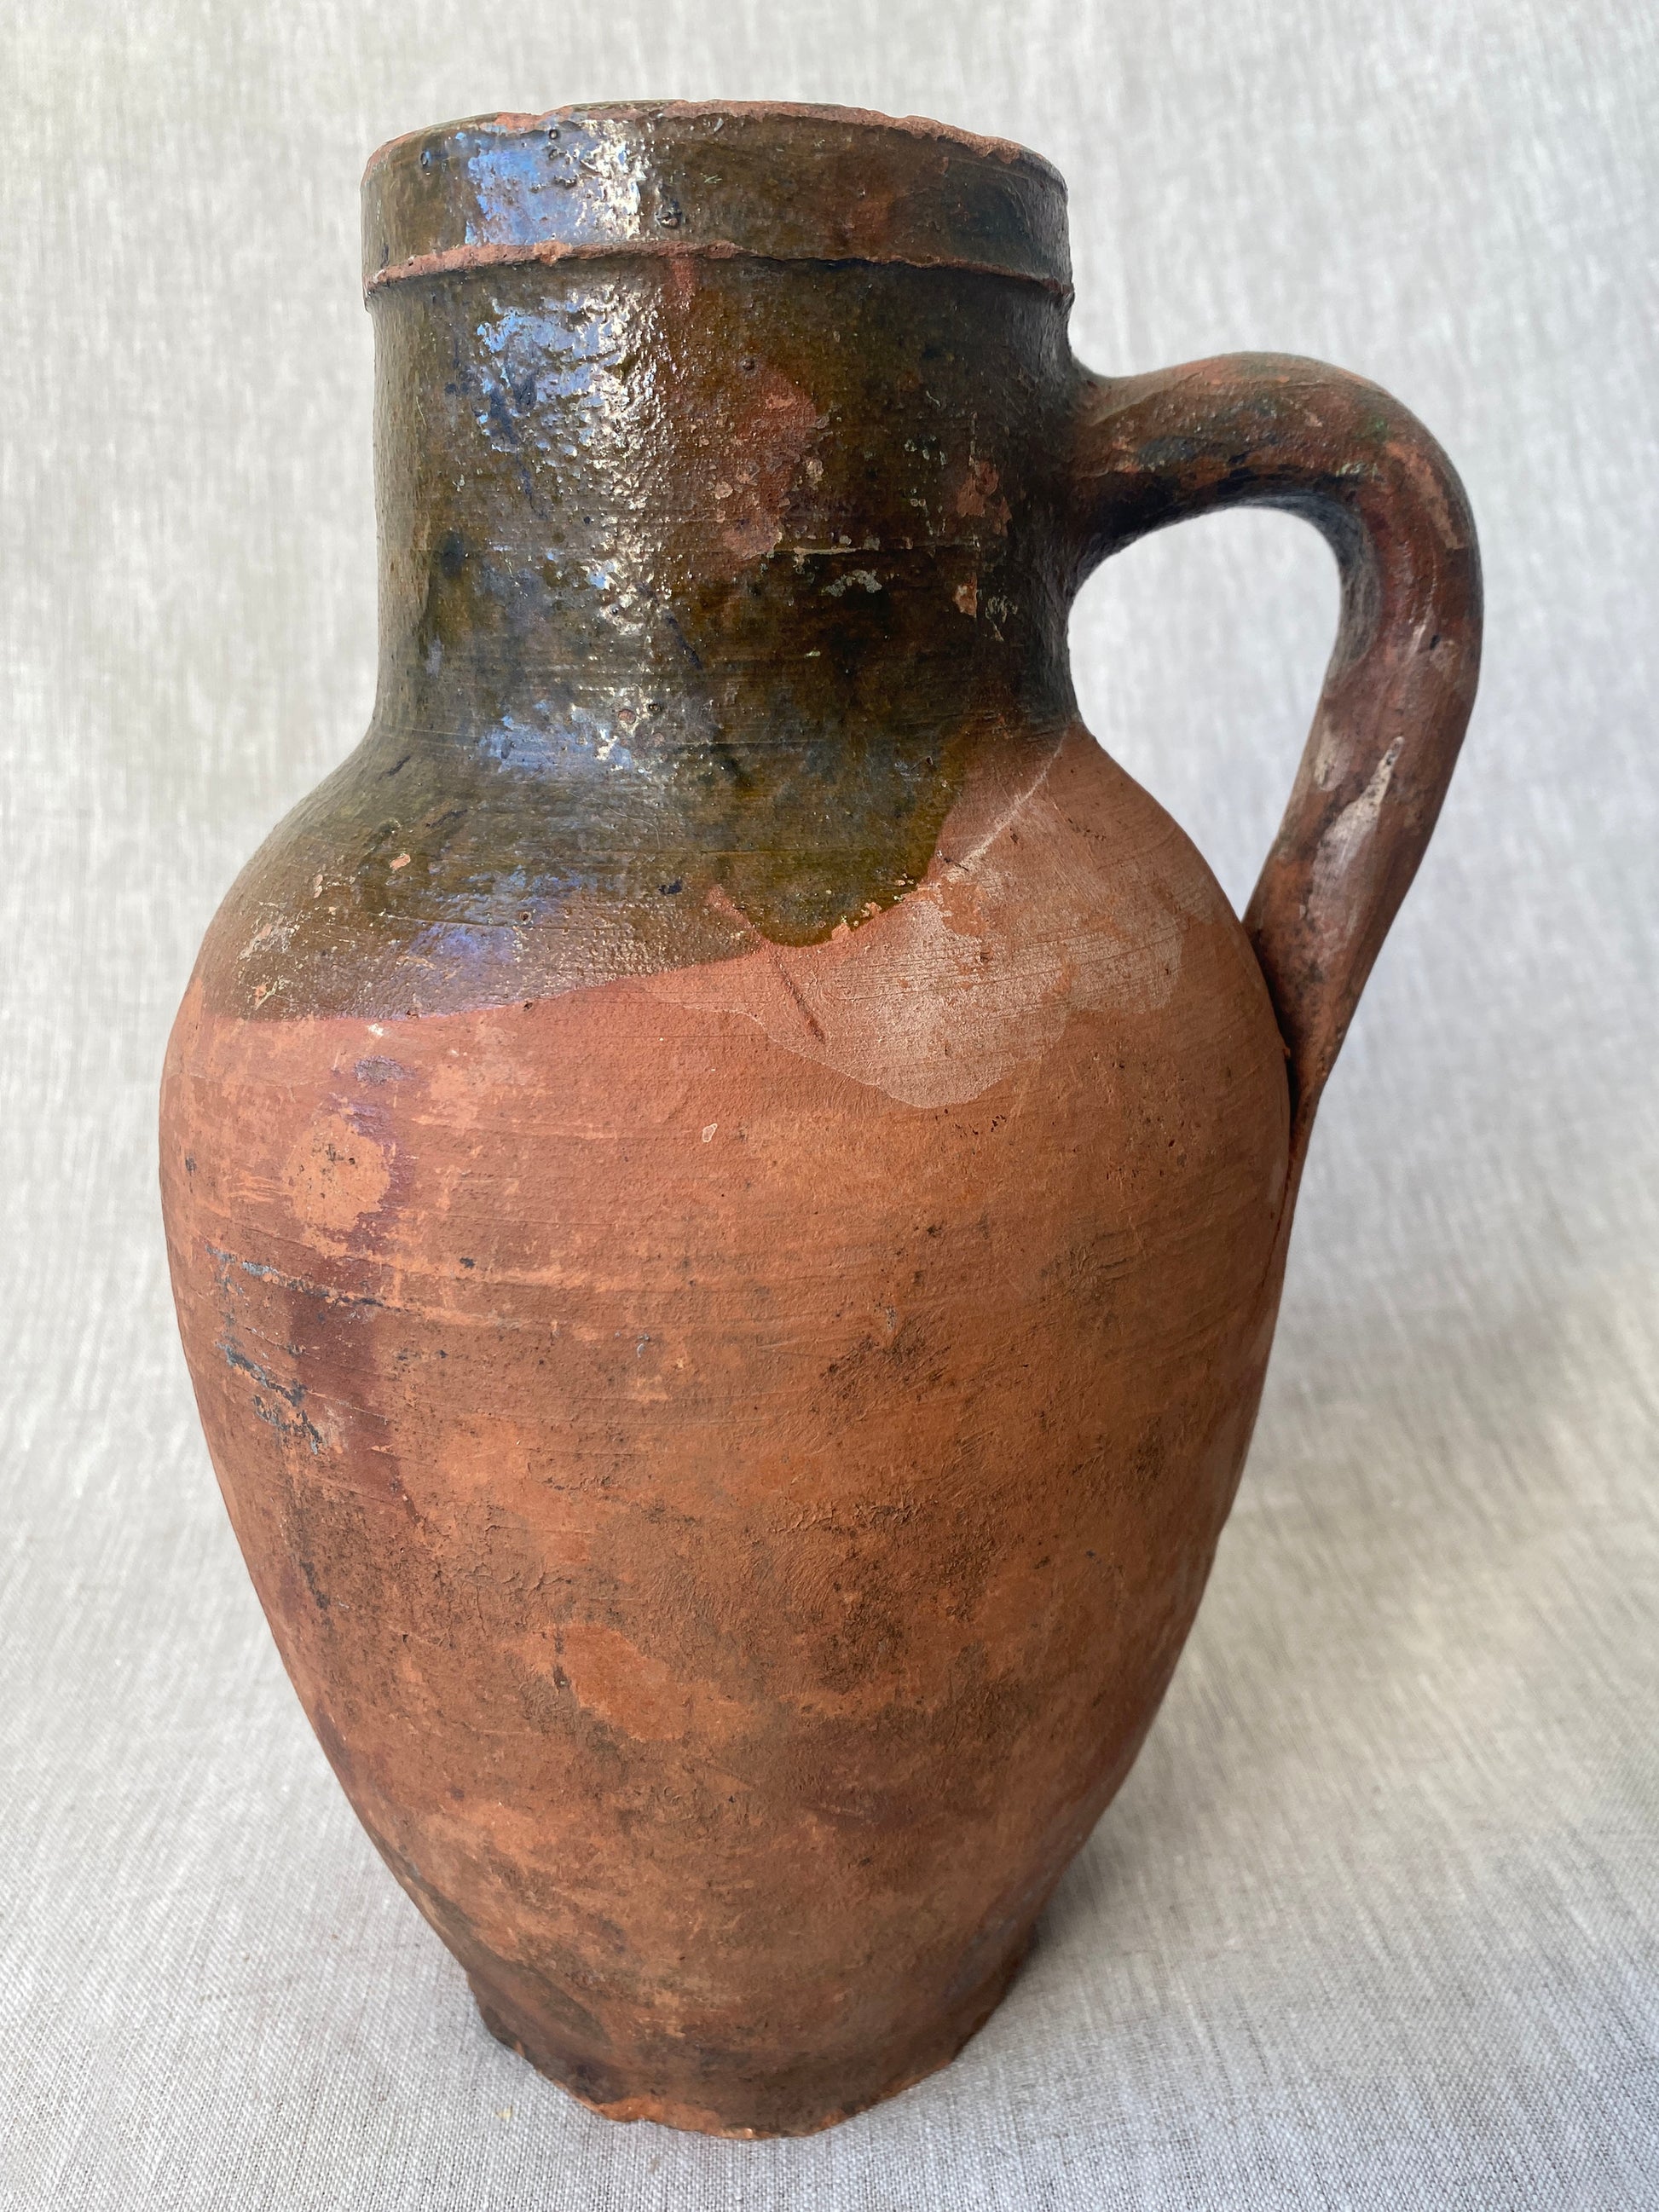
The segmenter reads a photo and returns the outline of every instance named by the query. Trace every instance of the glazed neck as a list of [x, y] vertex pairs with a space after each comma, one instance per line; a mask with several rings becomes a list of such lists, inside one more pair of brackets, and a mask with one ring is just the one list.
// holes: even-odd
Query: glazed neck
[[798, 744], [835, 732], [951, 740], [975, 721], [1051, 707], [1066, 694], [1060, 626], [1054, 613], [1040, 447], [1008, 403], [1063, 340], [1063, 311], [1035, 287], [956, 273], [620, 256], [615, 262], [496, 268], [403, 282], [377, 295], [377, 463], [382, 574], [380, 725], [530, 761], [577, 753], [604, 760], [665, 747]]

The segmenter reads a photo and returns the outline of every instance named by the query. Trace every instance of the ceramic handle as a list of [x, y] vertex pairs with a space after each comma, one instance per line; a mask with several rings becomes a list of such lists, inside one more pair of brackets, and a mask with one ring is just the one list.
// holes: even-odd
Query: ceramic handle
[[1191, 516], [1248, 503], [1285, 508], [1313, 522], [1334, 549], [1342, 580], [1340, 632], [1289, 805], [1244, 916], [1286, 1042], [1292, 1107], [1292, 1160], [1298, 1166], [1316, 1107], [1374, 961], [1419, 864], [1443, 801], [1475, 696], [1481, 630], [1480, 572], [1473, 518], [1458, 478], [1436, 441], [1404, 407], [1375, 386], [1318, 362], [1291, 357], [1241, 354], [1124, 380], [1085, 377], [1073, 474], [1085, 573], [1109, 554], [1154, 530]]

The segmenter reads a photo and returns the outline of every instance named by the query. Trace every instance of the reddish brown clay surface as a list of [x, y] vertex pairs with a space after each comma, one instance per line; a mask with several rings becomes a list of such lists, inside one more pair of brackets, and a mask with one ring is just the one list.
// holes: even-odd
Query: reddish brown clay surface
[[[1320, 1085], [1437, 811], [1472, 695], [1480, 613], [1473, 536], [1455, 477], [1419, 424], [1374, 388], [1312, 364], [1253, 358], [1126, 381], [1090, 378], [1066, 353], [1063, 194], [1051, 170], [1017, 149], [834, 111], [690, 107], [502, 118], [398, 141], [366, 179], [366, 258], [379, 336], [383, 660], [374, 726], [353, 757], [266, 842], [215, 921], [175, 1029], [165, 1078], [161, 1176], [181, 1328], [216, 1468], [285, 1662], [344, 1789], [396, 1876], [463, 1964], [491, 2029], [602, 2112], [740, 2136], [824, 2127], [945, 2063], [1000, 1999], [1050, 1889], [1133, 1761], [1183, 1644], [1243, 1463], [1270, 1345], [1296, 1179]], [[1345, 627], [1286, 826], [1243, 927], [1182, 835], [1077, 725], [1065, 667], [1064, 610], [1089, 566], [1146, 528], [1240, 498], [1297, 507], [1332, 538], [1345, 572]]]

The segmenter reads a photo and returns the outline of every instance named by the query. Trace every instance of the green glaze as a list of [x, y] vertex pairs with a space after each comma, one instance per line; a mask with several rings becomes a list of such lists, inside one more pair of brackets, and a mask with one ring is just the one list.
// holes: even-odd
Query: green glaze
[[[1073, 710], [1064, 624], [1074, 559], [1059, 539], [1073, 371], [1060, 272], [1007, 213], [1007, 176], [1061, 220], [1064, 194], [1044, 164], [850, 124], [841, 133], [924, 172], [917, 212], [889, 191], [884, 245], [856, 258], [805, 258], [798, 118], [770, 124], [781, 252], [712, 251], [695, 202], [673, 246], [598, 234], [591, 209], [574, 257], [524, 259], [522, 208], [501, 188], [499, 238], [477, 240], [478, 169], [507, 174], [503, 148], [543, 159], [549, 127], [428, 134], [379, 158], [365, 184], [372, 264], [388, 228], [428, 258], [370, 283], [377, 345], [376, 453], [381, 556], [380, 672], [374, 720], [360, 748], [275, 833], [238, 884], [206, 981], [215, 998], [256, 1017], [422, 1012], [514, 1000], [612, 976], [733, 957], [761, 941], [808, 945], [880, 912], [923, 878], [975, 749], [1045, 744]], [[959, 236], [938, 215], [952, 173], [978, 180], [997, 219], [958, 191]], [[1009, 260], [1012, 274], [926, 259], [962, 247]], [[750, 142], [744, 187], [751, 231], [768, 217]], [[674, 140], [674, 204], [688, 202], [686, 155]], [[433, 173], [449, 193], [416, 220]], [[714, 212], [731, 229], [729, 181]]]

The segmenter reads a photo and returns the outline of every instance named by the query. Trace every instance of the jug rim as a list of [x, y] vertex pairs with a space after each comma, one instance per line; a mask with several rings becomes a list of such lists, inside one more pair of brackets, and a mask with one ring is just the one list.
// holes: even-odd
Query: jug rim
[[579, 117], [624, 119], [711, 117], [815, 121], [946, 143], [996, 161], [1031, 165], [1064, 191], [1065, 178], [1053, 162], [1023, 142], [976, 132], [920, 114], [893, 116], [881, 111], [838, 104], [762, 100], [624, 100], [571, 102], [544, 111], [487, 111], [398, 134], [380, 143], [367, 158], [362, 175], [364, 184], [380, 162], [412, 143], [471, 130], [516, 136], [546, 129], [549, 125]]
[[1065, 181], [1048, 160], [1023, 145], [918, 116], [891, 118], [870, 110], [817, 104], [757, 101], [617, 100], [481, 114], [401, 134], [376, 149], [362, 173], [363, 279], [368, 296], [410, 276], [456, 274], [490, 265], [635, 254], [909, 264], [1018, 278], [1070, 294]]

